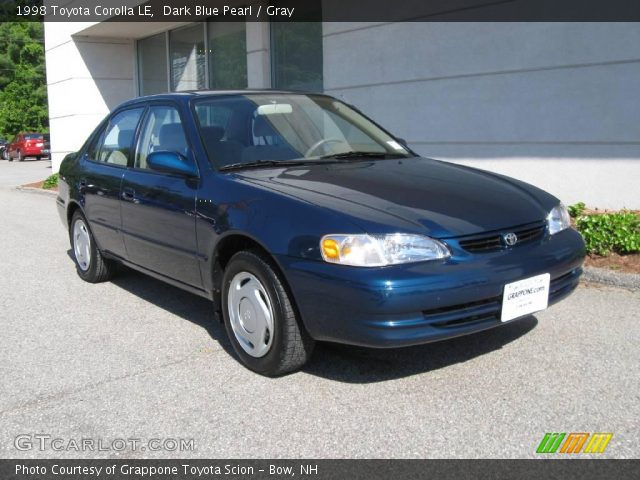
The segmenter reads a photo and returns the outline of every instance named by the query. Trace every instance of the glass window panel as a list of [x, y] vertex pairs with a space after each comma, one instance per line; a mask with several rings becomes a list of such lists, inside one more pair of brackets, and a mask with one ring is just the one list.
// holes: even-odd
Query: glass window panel
[[203, 89], [206, 88], [205, 75], [206, 74], [205, 65], [204, 33], [202, 24], [197, 24], [192, 26], [186, 27], [176, 30], [170, 32], [171, 91], [177, 91]]
[[123, 166], [127, 165], [136, 131], [137, 125], [144, 110], [142, 107], [129, 110], [123, 111], [112, 118], [102, 138], [97, 161]]
[[154, 106], [150, 108], [141, 136], [138, 149], [134, 164], [134, 168], [148, 169], [147, 157], [151, 152], [168, 151], [178, 153], [184, 157], [185, 161], [188, 156], [188, 146], [186, 138], [179, 114], [176, 108], [169, 106]]
[[209, 70], [209, 78], [210, 88], [217, 89], [242, 89], [247, 87], [247, 65], [246, 42], [246, 22], [209, 22], [208, 26]]
[[147, 95], [167, 92], [168, 87], [167, 78], [166, 37], [164, 33], [137, 41], [139, 89], [141, 95]]
[[[323, 60], [322, 37], [322, 24], [318, 22], [273, 22], [271, 27], [272, 57], [272, 81], [274, 88], [313, 91], [323, 91]], [[306, 8], [316, 19], [320, 14], [321, 4], [318, 0], [304, 4]]]

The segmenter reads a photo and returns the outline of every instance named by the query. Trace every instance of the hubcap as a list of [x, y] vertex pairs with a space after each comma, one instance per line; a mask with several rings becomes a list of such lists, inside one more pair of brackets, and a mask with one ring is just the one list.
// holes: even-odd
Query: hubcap
[[87, 271], [90, 265], [91, 255], [90, 247], [91, 243], [89, 232], [83, 220], [79, 219], [74, 223], [73, 234], [74, 253], [77, 262], [81, 270]]
[[236, 339], [245, 352], [253, 357], [259, 358], [267, 354], [273, 342], [274, 326], [274, 315], [270, 300], [265, 288], [255, 276], [247, 272], [240, 272], [234, 276], [231, 282], [228, 294], [228, 310], [230, 323]]

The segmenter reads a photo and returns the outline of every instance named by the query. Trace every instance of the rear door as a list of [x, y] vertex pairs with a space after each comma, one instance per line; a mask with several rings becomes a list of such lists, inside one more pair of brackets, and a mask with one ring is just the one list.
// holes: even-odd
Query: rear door
[[145, 107], [138, 107], [121, 111], [115, 114], [101, 132], [93, 140], [81, 159], [83, 175], [79, 179], [79, 189], [84, 199], [84, 211], [92, 231], [100, 249], [121, 257], [127, 257], [121, 230], [122, 224], [120, 203], [120, 191], [123, 176], [133, 151], [135, 134]]
[[178, 108], [172, 104], [151, 104], [141, 129], [133, 167], [125, 172], [122, 187], [122, 211], [124, 239], [128, 257], [131, 262], [185, 284], [198, 288], [202, 287], [197, 250], [195, 227], [196, 219], [195, 212], [199, 180], [150, 170], [146, 160], [148, 155], [155, 151], [169, 151], [179, 153], [184, 161], [195, 163], [183, 126]]

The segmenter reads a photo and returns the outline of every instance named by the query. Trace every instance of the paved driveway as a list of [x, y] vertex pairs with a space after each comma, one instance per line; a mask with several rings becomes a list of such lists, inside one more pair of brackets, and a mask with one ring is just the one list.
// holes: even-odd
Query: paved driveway
[[[56, 214], [53, 196], [18, 191], [12, 186], [48, 176], [48, 162], [0, 163], [0, 208], [2, 217], [0, 260], [0, 457], [110, 457], [115, 451], [87, 452], [68, 451], [69, 441], [84, 438], [103, 439], [109, 446], [114, 439], [193, 439], [194, 451], [172, 452], [126, 451], [120, 456], [245, 457], [531, 457], [545, 432], [614, 432], [606, 456], [637, 457], [640, 452], [639, 323], [640, 295], [619, 289], [583, 285], [570, 299], [536, 316], [467, 338], [402, 350], [382, 351], [321, 344], [306, 370], [278, 379], [261, 378], [240, 366], [231, 356], [222, 326], [213, 322], [209, 302], [128, 270], [111, 283], [92, 286], [79, 280], [74, 271], [66, 234]], [[14, 439], [19, 434], [45, 434], [65, 441], [62, 451], [15, 450]]]

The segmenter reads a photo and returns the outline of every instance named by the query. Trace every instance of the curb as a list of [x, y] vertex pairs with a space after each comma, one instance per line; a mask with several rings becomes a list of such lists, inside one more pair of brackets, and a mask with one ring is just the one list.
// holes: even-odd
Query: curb
[[640, 274], [636, 274], [612, 271], [606, 269], [590, 267], [583, 267], [584, 272], [583, 277], [583, 281], [625, 288], [635, 291], [640, 291]]
[[20, 191], [31, 193], [42, 194], [50, 196], [56, 196], [58, 192], [53, 190], [47, 190], [39, 188], [29, 187], [23, 186], [19, 186], [15, 188]]

